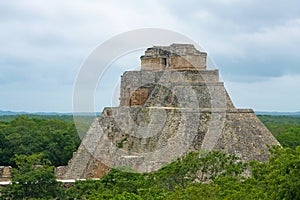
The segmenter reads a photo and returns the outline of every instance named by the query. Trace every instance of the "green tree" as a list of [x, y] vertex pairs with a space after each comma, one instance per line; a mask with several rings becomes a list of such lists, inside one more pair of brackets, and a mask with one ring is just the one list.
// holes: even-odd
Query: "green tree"
[[69, 159], [71, 159], [73, 153], [77, 148], [80, 142], [74, 123], [56, 120], [32, 119], [27, 116], [19, 116], [8, 122], [0, 122], [0, 134], [1, 138], [0, 145], [0, 165], [10, 165], [16, 168], [16, 164], [12, 159], [15, 154], [22, 155], [29, 155], [33, 154], [44, 153], [45, 157], [50, 160], [54, 166], [66, 165]]
[[34, 154], [29, 156], [23, 155], [16, 155], [14, 159], [18, 168], [12, 170], [12, 184], [6, 188], [3, 192], [3, 199], [28, 199], [35, 198], [50, 199], [55, 198], [62, 195], [62, 191], [60, 183], [57, 182], [53, 170], [53, 168], [48, 160], [43, 159], [43, 154]]
[[116, 195], [113, 199], [112, 197], [112, 200], [143, 200], [143, 198], [142, 198], [138, 195], [133, 193], [125, 192], [124, 192], [121, 194]]
[[282, 133], [277, 135], [276, 137], [279, 142], [280, 142], [282, 146], [286, 147], [295, 148], [298, 146], [300, 146], [300, 127], [295, 127], [291, 126], [291, 127], [286, 130], [286, 131]]
[[[299, 191], [300, 185], [300, 169], [300, 146], [294, 149], [275, 147], [269, 150], [271, 154], [269, 162], [260, 163], [255, 161], [251, 162], [251, 166], [239, 162], [237, 157], [217, 152], [195, 152], [190, 154], [167, 165], [156, 172], [141, 174], [121, 171], [114, 169], [108, 174], [98, 181], [89, 180], [76, 182], [74, 187], [68, 189], [68, 197], [75, 199], [168, 199], [172, 200], [181, 199], [215, 199], [219, 200], [228, 199], [238, 199], [242, 200], [263, 199], [300, 199]], [[252, 172], [252, 176], [247, 178], [240, 175], [246, 167], [251, 167]]]
[[210, 152], [193, 152], [182, 158], [180, 158], [164, 167], [157, 172], [150, 175], [148, 180], [149, 184], [156, 184], [165, 189], [173, 191], [178, 185], [182, 188], [186, 188], [190, 184], [194, 182], [205, 182], [213, 180], [219, 177], [230, 176], [239, 176], [246, 168], [246, 164], [242, 163], [239, 158], [233, 155], [229, 155], [215, 151]]
[[260, 163], [256, 161], [252, 163], [252, 167], [253, 179], [255, 179], [257, 184], [269, 195], [271, 199], [300, 199], [300, 146], [299, 146], [294, 149], [290, 148], [286, 148], [274, 147], [271, 150], [270, 148], [271, 154], [269, 161], [265, 163]]

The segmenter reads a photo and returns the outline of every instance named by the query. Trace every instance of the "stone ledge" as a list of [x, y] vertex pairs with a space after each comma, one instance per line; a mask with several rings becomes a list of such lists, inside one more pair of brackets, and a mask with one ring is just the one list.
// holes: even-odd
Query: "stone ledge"
[[186, 113], [254, 113], [253, 109], [249, 109], [231, 108], [230, 109], [224, 108], [186, 108], [166, 107], [147, 107], [137, 106], [133, 107], [127, 106], [123, 106], [121, 107], [105, 107], [103, 110], [103, 116], [112, 116], [113, 114], [113, 110], [143, 110], [158, 109], [171, 110], [175, 110], [180, 111]]

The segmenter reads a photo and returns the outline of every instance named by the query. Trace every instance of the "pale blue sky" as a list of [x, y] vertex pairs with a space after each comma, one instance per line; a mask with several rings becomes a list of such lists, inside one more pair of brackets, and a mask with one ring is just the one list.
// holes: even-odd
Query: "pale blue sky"
[[[141, 28], [160, 28], [172, 30], [183, 34], [189, 37], [205, 48], [218, 67], [227, 89], [237, 107], [246, 108], [250, 107], [257, 111], [300, 111], [300, 1], [296, 0], [285, 1], [233, 0], [198, 1], [194, 0], [176, 1], [166, 0], [132, 1], [60, 0], [43, 1], [39, 0], [11, 0], [0, 2], [0, 110], [27, 111], [31, 112], [40, 111], [48, 111], [71, 112], [73, 85], [82, 62], [87, 58], [90, 52], [100, 44], [112, 37], [123, 32]], [[111, 91], [117, 85], [116, 81], [123, 69], [121, 59], [116, 64], [120, 69], [110, 73], [116, 76], [110, 84], [99, 86], [105, 92], [101, 95], [97, 95], [96, 104], [97, 111], [101, 111], [102, 107], [111, 105]], [[133, 54], [124, 59], [124, 64], [130, 68], [138, 68], [139, 54]]]

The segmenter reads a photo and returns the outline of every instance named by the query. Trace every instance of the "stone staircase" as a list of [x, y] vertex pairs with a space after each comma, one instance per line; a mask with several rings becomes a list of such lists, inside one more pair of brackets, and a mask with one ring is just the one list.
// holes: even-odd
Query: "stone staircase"
[[79, 179], [84, 178], [84, 175], [87, 167], [91, 158], [91, 154], [88, 151], [84, 146], [85, 145], [80, 145], [80, 146], [77, 151], [77, 152], [74, 153], [73, 158], [69, 161], [68, 166], [68, 167], [65, 174], [63, 176], [64, 178], [69, 179]]
[[95, 150], [100, 139], [98, 130], [102, 130], [99, 124], [99, 119], [96, 117], [90, 127], [86, 135], [78, 149], [74, 154], [72, 159], [69, 162], [65, 173], [62, 178], [69, 179], [80, 179], [85, 177], [85, 174], [89, 164], [92, 159], [92, 154]]

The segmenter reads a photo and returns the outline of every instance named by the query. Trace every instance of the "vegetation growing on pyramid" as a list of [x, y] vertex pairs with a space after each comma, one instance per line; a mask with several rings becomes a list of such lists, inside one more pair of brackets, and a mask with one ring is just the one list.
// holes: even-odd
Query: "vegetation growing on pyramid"
[[[300, 198], [300, 172], [299, 168], [300, 162], [300, 148], [299, 146], [294, 149], [274, 147], [269, 151], [271, 152], [270, 161], [262, 163], [255, 161], [248, 163], [242, 163], [236, 156], [214, 151], [212, 152], [193, 152], [180, 159], [178, 159], [162, 168], [156, 172], [146, 173], [125, 172], [117, 169], [113, 169], [99, 180], [76, 181], [74, 185], [65, 188], [55, 181], [54, 175], [49, 164], [46, 160], [42, 159], [41, 154], [35, 154], [31, 156], [16, 156], [16, 161], [19, 167], [14, 171], [13, 184], [1, 190], [3, 195], [0, 199], [92, 199], [171, 199], [184, 199], [189, 200], [210, 199], [283, 199], [292, 200]], [[252, 170], [252, 176], [244, 178], [243, 173], [246, 168]], [[34, 169], [35, 164], [40, 164], [38, 168]]]

